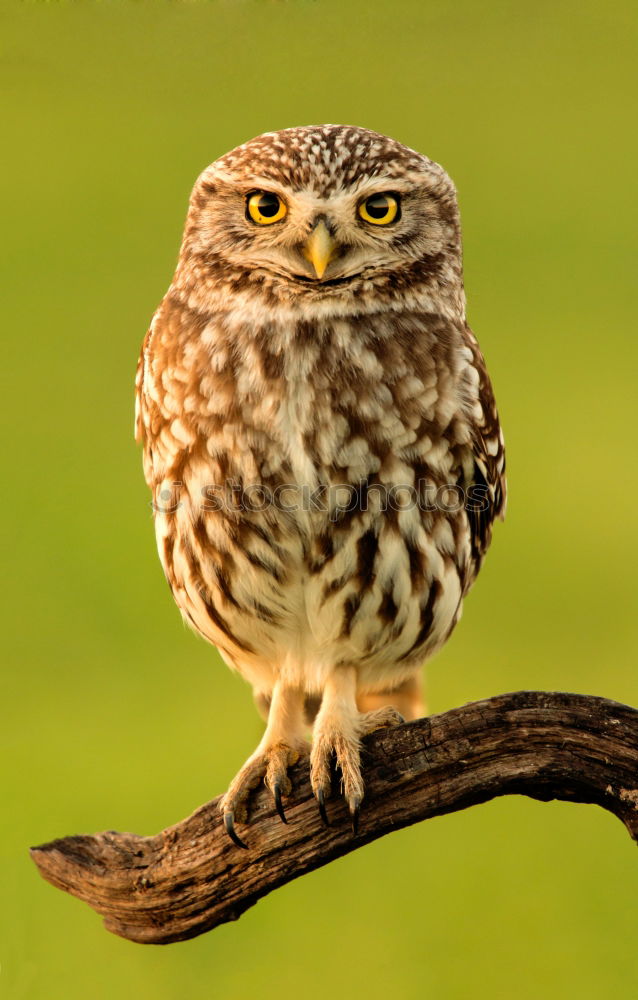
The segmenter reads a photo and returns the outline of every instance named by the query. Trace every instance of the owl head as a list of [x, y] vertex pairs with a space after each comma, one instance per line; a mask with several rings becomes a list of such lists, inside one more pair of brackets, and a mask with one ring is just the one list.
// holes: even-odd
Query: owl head
[[424, 296], [447, 300], [455, 312], [463, 310], [460, 227], [455, 188], [445, 171], [427, 157], [375, 132], [351, 126], [325, 125], [287, 129], [258, 136], [221, 157], [202, 172], [193, 190], [176, 279], [202, 305], [212, 306], [229, 294], [258, 295], [260, 303], [323, 308], [328, 304], [348, 312], [362, 308], [363, 301]]

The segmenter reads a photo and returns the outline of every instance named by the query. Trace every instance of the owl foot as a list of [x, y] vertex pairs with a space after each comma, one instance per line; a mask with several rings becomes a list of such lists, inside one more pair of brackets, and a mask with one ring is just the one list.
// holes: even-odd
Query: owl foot
[[337, 674], [326, 687], [323, 700], [315, 722], [310, 760], [311, 772], [311, 784], [324, 823], [329, 824], [325, 803], [331, 794], [333, 761], [341, 774], [342, 793], [350, 812], [353, 834], [357, 834], [360, 809], [364, 794], [364, 785], [361, 772], [361, 738], [377, 729], [398, 724], [404, 721], [398, 711], [389, 705], [364, 714], [358, 712], [354, 695], [354, 685], [350, 676], [346, 674]]
[[292, 787], [288, 773], [288, 768], [298, 761], [302, 751], [301, 747], [294, 748], [282, 742], [272, 746], [260, 747], [246, 762], [231, 783], [220, 804], [220, 810], [223, 814], [225, 829], [231, 839], [238, 846], [244, 848], [248, 846], [236, 833], [235, 822], [248, 823], [250, 795], [263, 781], [272, 792], [276, 809], [283, 823], [287, 823], [283, 805], [282, 797], [290, 794]]
[[386, 706], [364, 713], [360, 716], [361, 736], [367, 735], [379, 729], [401, 724], [406, 721], [399, 711], [395, 708], [391, 706]]
[[364, 791], [360, 762], [360, 749], [358, 737], [334, 730], [325, 730], [315, 734], [311, 752], [311, 785], [318, 802], [320, 814], [325, 824], [330, 826], [325, 803], [331, 794], [333, 760], [341, 774], [343, 795], [347, 803], [355, 828]]

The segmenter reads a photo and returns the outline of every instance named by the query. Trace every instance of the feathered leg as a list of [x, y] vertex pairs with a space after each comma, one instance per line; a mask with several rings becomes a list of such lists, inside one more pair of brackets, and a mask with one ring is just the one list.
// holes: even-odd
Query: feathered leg
[[311, 782], [323, 819], [327, 822], [325, 803], [331, 792], [331, 770], [333, 755], [341, 773], [343, 794], [352, 817], [353, 831], [356, 832], [360, 807], [364, 794], [364, 785], [361, 773], [360, 748], [361, 737], [378, 728], [403, 722], [403, 718], [393, 706], [385, 706], [367, 713], [360, 713], [357, 706], [356, 681], [355, 668], [336, 668], [326, 683], [320, 708], [315, 719], [310, 760], [311, 766]]
[[247, 847], [235, 831], [235, 822], [247, 823], [250, 794], [263, 780], [273, 795], [277, 810], [283, 822], [286, 822], [282, 799], [291, 793], [291, 784], [287, 771], [308, 748], [304, 738], [304, 696], [300, 690], [282, 686], [278, 681], [272, 692], [266, 729], [259, 745], [232, 781], [220, 804], [228, 834], [238, 846]]

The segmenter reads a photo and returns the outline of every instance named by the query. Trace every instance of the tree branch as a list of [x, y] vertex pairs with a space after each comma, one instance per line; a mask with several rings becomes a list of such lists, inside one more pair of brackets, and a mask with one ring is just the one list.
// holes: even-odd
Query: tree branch
[[236, 918], [270, 891], [388, 833], [424, 819], [458, 810], [507, 794], [522, 794], [544, 801], [555, 799], [598, 804], [620, 818], [634, 840], [638, 840], [638, 710], [597, 697], [539, 692], [519, 692], [469, 704], [446, 713], [377, 732], [364, 740], [366, 795], [357, 837], [353, 836], [346, 807], [336, 794], [328, 804], [332, 826], [323, 826], [310, 787], [306, 760], [292, 770], [293, 793], [286, 805], [288, 825], [282, 824], [264, 787], [254, 794], [250, 827], [241, 829], [250, 849], [241, 851], [228, 840], [214, 799], [183, 821], [152, 838], [114, 832], [66, 837], [32, 849], [31, 854], [43, 878], [83, 900], [103, 916], [107, 929], [130, 940], [146, 943], [167, 943], [190, 938]]

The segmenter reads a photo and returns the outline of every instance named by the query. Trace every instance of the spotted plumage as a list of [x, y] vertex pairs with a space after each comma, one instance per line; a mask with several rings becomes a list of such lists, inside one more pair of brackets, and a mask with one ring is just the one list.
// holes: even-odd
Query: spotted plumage
[[280, 796], [291, 793], [287, 767], [304, 751], [307, 720], [314, 720], [310, 777], [323, 811], [330, 791], [330, 758], [335, 753], [349, 807], [356, 816], [363, 793], [359, 754], [360, 735], [395, 718], [392, 705], [411, 717], [419, 712], [417, 679], [420, 666], [450, 635], [490, 541], [493, 518], [503, 514], [505, 497], [503, 441], [486, 365], [465, 318], [460, 229], [455, 188], [442, 167], [391, 139], [357, 127], [318, 126], [264, 134], [222, 157], [201, 173], [192, 193], [178, 267], [144, 342], [137, 379], [137, 436], [143, 441], [145, 476], [153, 492], [158, 548], [165, 572], [182, 615], [251, 685], [269, 721], [263, 739], [222, 800], [228, 830], [239, 843], [234, 824], [247, 818], [248, 791], [264, 777], [283, 815]]

